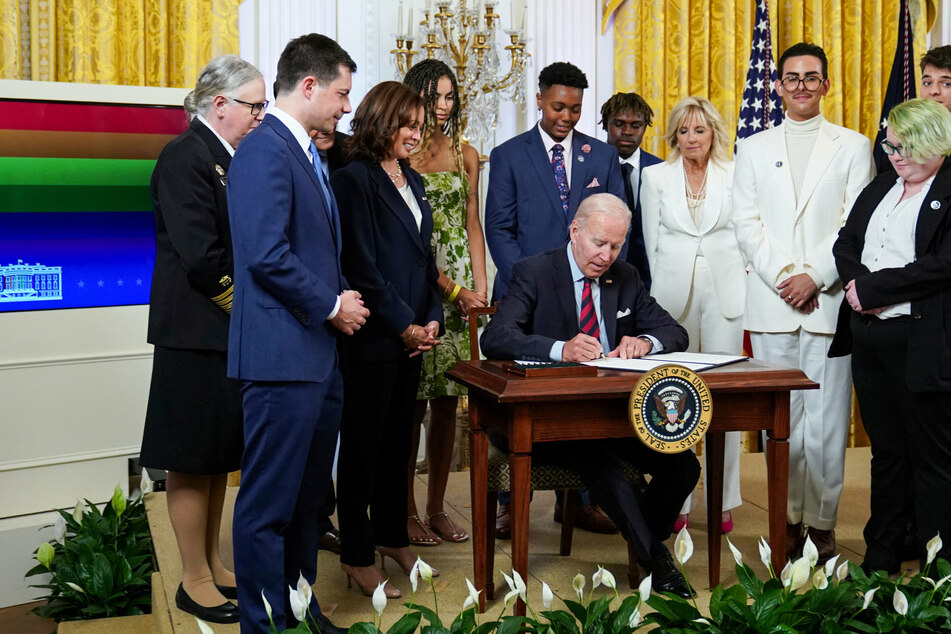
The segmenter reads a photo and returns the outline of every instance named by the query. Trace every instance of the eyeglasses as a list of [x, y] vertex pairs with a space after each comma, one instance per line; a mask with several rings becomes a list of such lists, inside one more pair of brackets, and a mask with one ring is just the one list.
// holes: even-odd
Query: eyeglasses
[[911, 147], [904, 147], [900, 145], [892, 145], [888, 140], [883, 140], [880, 145], [882, 150], [885, 154], [890, 156], [896, 153], [901, 157], [906, 158], [908, 157], [911, 151]]
[[791, 92], [797, 90], [801, 83], [807, 91], [812, 92], [818, 90], [824, 79], [811, 75], [802, 78], [794, 75], [783, 77], [782, 81], [782, 85], [785, 90]]
[[240, 100], [235, 98], [231, 98], [231, 100], [237, 103], [250, 107], [252, 116], [258, 116], [262, 111], [266, 110], [269, 104], [268, 99], [261, 103], [252, 103]]

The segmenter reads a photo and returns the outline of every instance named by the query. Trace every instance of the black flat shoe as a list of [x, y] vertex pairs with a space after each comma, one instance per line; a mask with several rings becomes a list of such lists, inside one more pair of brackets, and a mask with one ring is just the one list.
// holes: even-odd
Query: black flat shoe
[[205, 607], [198, 604], [184, 591], [182, 584], [180, 584], [176, 593], [175, 601], [178, 608], [204, 621], [215, 623], [225, 624], [238, 622], [240, 618], [238, 607], [229, 601], [215, 607]]
[[234, 586], [228, 586], [220, 585], [216, 583], [215, 585], [219, 592], [226, 598], [230, 600], [238, 600], [237, 592], [237, 588]]
[[312, 622], [316, 627], [315, 632], [321, 634], [347, 634], [348, 629], [335, 626], [322, 612], [314, 618]]

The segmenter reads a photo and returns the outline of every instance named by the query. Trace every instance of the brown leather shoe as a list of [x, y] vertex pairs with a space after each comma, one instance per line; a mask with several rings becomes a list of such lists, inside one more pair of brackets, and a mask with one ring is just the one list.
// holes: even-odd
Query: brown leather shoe
[[787, 523], [786, 528], [785, 551], [786, 560], [794, 561], [800, 557], [802, 552], [802, 548], [805, 537], [802, 523], [793, 524]]
[[818, 550], [818, 558], [817, 565], [822, 565], [834, 556], [836, 551], [835, 534], [835, 529], [821, 530], [811, 526], [807, 528], [807, 533], [809, 537]]
[[591, 532], [603, 534], [614, 534], [619, 531], [612, 520], [592, 505], [582, 505], [577, 512], [575, 520], [575, 526]]
[[497, 539], [507, 540], [511, 538], [511, 525], [510, 504], [499, 504], [496, 519], [495, 534]]
[[320, 536], [318, 542], [318, 550], [325, 550], [340, 555], [341, 551], [341, 542], [338, 529], [334, 528]]

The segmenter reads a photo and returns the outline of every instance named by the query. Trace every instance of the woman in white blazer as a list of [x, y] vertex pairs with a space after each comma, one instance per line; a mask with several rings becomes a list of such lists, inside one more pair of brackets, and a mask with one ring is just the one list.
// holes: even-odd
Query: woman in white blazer
[[[665, 137], [671, 149], [666, 162], [645, 168], [642, 173], [641, 202], [645, 245], [652, 278], [651, 295], [687, 329], [690, 339], [689, 352], [742, 354], [743, 336], [742, 314], [745, 304], [745, 264], [735, 237], [732, 218], [732, 193], [733, 166], [721, 117], [707, 98], [686, 97], [672, 109]], [[721, 520], [723, 533], [733, 528], [731, 509], [741, 504], [739, 485], [739, 432], [728, 432], [726, 436], [723, 507]], [[687, 523], [692, 501], [688, 498], [675, 525], [677, 531]]]

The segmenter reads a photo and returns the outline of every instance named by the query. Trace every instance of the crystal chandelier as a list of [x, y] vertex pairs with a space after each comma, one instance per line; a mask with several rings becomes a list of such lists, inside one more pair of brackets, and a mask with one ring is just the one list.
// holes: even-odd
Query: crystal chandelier
[[[513, 28], [504, 30], [509, 43], [503, 46], [497, 44], [497, 33], [502, 30], [500, 16], [495, 11], [497, 0], [473, 0], [467, 8], [467, 0], [426, 0], [423, 20], [414, 26], [412, 6], [404, 29], [402, 0], [399, 5], [398, 33], [394, 35], [397, 47], [392, 51], [399, 81], [409, 69], [418, 51], [413, 50], [414, 40], [419, 41], [427, 59], [435, 58], [454, 68], [457, 77], [462, 128], [467, 140], [475, 147], [481, 147], [489, 138], [498, 123], [500, 100], [509, 99], [520, 109], [524, 109], [526, 100], [524, 73], [530, 55], [525, 51], [524, 0], [512, 0]], [[521, 8], [520, 28], [515, 28], [515, 8]], [[508, 64], [503, 70], [503, 58]]]

